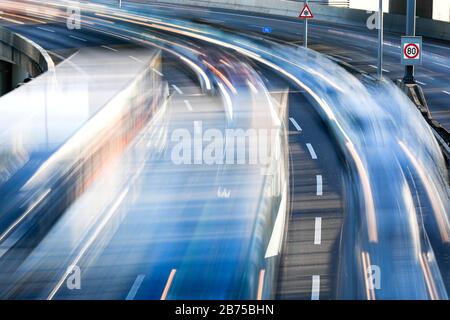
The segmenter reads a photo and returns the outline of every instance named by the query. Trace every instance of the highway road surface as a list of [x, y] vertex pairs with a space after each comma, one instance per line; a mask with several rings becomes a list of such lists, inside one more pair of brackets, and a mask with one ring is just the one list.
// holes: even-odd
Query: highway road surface
[[[212, 24], [218, 27], [248, 34], [249, 32], [258, 36], [290, 45], [303, 45], [303, 22], [295, 18], [285, 18], [233, 10], [228, 10], [213, 8], [179, 6], [171, 4], [157, 3], [143, 3], [137, 0], [126, 2], [122, 5], [126, 8], [144, 10], [146, 9], [154, 14], [162, 14], [166, 16], [182, 17]], [[377, 30], [346, 25], [342, 25], [312, 20], [309, 29], [309, 46], [313, 49], [350, 64], [364, 72], [375, 75], [377, 71]], [[417, 67], [416, 71], [417, 81], [423, 88], [433, 115], [443, 126], [450, 130], [450, 115], [448, 111], [449, 104], [450, 80], [448, 76], [450, 68], [450, 50], [448, 43], [433, 39], [425, 38], [424, 43], [424, 61], [422, 66]], [[394, 34], [386, 33], [384, 41], [385, 77], [394, 80], [403, 78], [404, 68], [399, 62], [401, 57], [400, 44], [400, 34]], [[263, 33], [263, 27], [270, 27], [271, 33]], [[113, 1], [104, 0], [99, 2], [111, 4]]]
[[[323, 23], [312, 23], [310, 45], [316, 52], [301, 48], [301, 24], [293, 20], [236, 12], [127, 1], [120, 10], [113, 1], [94, 1], [102, 6], [82, 3], [82, 29], [66, 29], [65, 1], [6, 1], [1, 4], [1, 25], [34, 41], [48, 51], [57, 63], [56, 76], [64, 85], [61, 90], [42, 89], [42, 82], [51, 86], [55, 76], [47, 73], [0, 99], [0, 109], [8, 116], [1, 126], [0, 137], [16, 147], [1, 149], [10, 156], [1, 165], [14, 172], [2, 182], [0, 256], [1, 299], [447, 299], [450, 286], [448, 194], [446, 168], [438, 143], [415, 107], [388, 81], [379, 84], [360, 74], [352, 75], [325, 57], [332, 56], [370, 74], [375, 71], [373, 49], [376, 44], [373, 31]], [[450, 81], [444, 66], [449, 65], [448, 44], [425, 40], [425, 64], [417, 70], [417, 79], [421, 82], [434, 117], [447, 127]], [[50, 118], [37, 114], [33, 123], [55, 126], [55, 138], [44, 146], [28, 125], [32, 108], [42, 101], [42, 90], [69, 108]], [[261, 155], [261, 144], [245, 143], [243, 163], [239, 163], [239, 144], [221, 140], [230, 132], [253, 132], [260, 139], [271, 133], [266, 162], [251, 162], [252, 156]], [[386, 36], [386, 78], [401, 78], [397, 35]], [[381, 285], [374, 288], [367, 278], [368, 267], [381, 271]], [[17, 147], [26, 136], [38, 146], [24, 151]], [[55, 157], [65, 170], [45, 171]], [[233, 154], [228, 163], [213, 162], [228, 152]], [[100, 118], [114, 109], [124, 118]], [[270, 26], [274, 33], [261, 35], [261, 27]], [[64, 76], [65, 68], [73, 69], [76, 76]], [[205, 156], [204, 145], [216, 148]]]

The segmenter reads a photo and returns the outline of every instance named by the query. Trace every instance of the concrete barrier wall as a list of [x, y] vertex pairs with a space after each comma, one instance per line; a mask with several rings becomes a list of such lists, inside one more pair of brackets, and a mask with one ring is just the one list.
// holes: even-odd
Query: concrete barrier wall
[[25, 69], [34, 77], [44, 72], [55, 69], [53, 61], [46, 51], [34, 42], [18, 34], [12, 32], [5, 28], [0, 27], [0, 58], [4, 60], [8, 61]]
[[[211, 7], [227, 9], [247, 11], [265, 14], [275, 15], [296, 18], [299, 14], [304, 2], [277, 0], [141, 0], [135, 2], [142, 2], [163, 3]], [[316, 20], [365, 27], [370, 14], [363, 10], [352, 9], [333, 7], [311, 3], [310, 6], [315, 16]], [[450, 23], [446, 22], [421, 18], [417, 18], [417, 35], [443, 40], [450, 41]], [[392, 14], [385, 14], [385, 31], [404, 34], [406, 21], [405, 16]]]

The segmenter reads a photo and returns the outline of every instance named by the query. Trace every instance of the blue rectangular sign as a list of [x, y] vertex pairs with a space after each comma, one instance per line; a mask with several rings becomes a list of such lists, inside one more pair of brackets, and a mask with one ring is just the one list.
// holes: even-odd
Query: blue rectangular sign
[[401, 38], [401, 61], [402, 65], [422, 65], [422, 59], [423, 55], [422, 50], [423, 46], [422, 45], [422, 37], [416, 37], [406, 36]]
[[271, 33], [272, 32], [272, 28], [270, 27], [265, 26], [265, 27], [262, 28], [262, 32], [265, 33]]

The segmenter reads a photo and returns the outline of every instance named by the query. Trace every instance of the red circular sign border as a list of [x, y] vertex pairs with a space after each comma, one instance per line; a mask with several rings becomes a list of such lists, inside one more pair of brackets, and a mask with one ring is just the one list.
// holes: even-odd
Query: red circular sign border
[[[404, 56], [408, 57], [405, 59], [416, 59], [418, 55], [419, 57], [420, 52], [420, 48], [417, 44], [413, 43], [408, 43], [408, 44], [404, 46], [404, 51], [403, 49]], [[407, 48], [411, 46], [412, 46], [416, 48], [417, 50], [417, 52], [415, 56], [411, 57], [410, 58], [406, 52]]]

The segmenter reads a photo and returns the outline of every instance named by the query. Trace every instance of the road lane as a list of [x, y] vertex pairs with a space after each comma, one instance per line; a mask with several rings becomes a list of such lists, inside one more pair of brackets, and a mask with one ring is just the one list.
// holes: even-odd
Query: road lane
[[[301, 134], [292, 123], [289, 133], [291, 175], [290, 198], [290, 217], [288, 223], [287, 237], [282, 254], [276, 299], [334, 299], [336, 295], [336, 277], [339, 260], [338, 256], [340, 232], [343, 220], [344, 204], [343, 198], [344, 194], [342, 177], [345, 173], [345, 169], [341, 163], [341, 158], [333, 140], [324, 126], [319, 116], [303, 92], [292, 86], [273, 72], [261, 67], [260, 72], [267, 78], [266, 85], [274, 95], [286, 88], [290, 88], [289, 101], [289, 118], [294, 119], [301, 119], [302, 127]], [[323, 196], [317, 196], [317, 175], [325, 176], [323, 188]], [[314, 146], [314, 158], [307, 146]], [[320, 234], [318, 228], [317, 217], [320, 217]]]
[[[259, 37], [264, 37], [271, 40], [289, 44], [302, 45], [303, 24], [299, 19], [291, 18], [283, 18], [267, 15], [236, 10], [209, 8], [147, 3], [143, 4], [138, 1], [135, 1], [125, 4], [125, 8], [133, 10], [137, 9], [167, 16], [182, 17], [207, 22], [219, 27], [254, 34]], [[310, 48], [343, 60], [360, 69], [371, 74], [376, 74], [376, 61], [377, 31], [354, 26], [314, 21], [310, 22]], [[450, 91], [450, 81], [448, 75], [448, 67], [450, 63], [450, 47], [447, 42], [424, 38], [424, 65], [416, 68], [416, 74], [420, 82], [421, 76], [434, 78], [424, 88], [432, 114], [443, 126], [450, 130], [450, 113], [448, 100], [442, 99], [437, 92]], [[385, 67], [388, 78], [395, 80], [403, 77], [404, 67], [400, 65], [400, 34], [385, 33]], [[262, 26], [270, 26], [273, 32], [269, 34], [262, 34]], [[109, 1], [100, 1], [107, 4]]]

